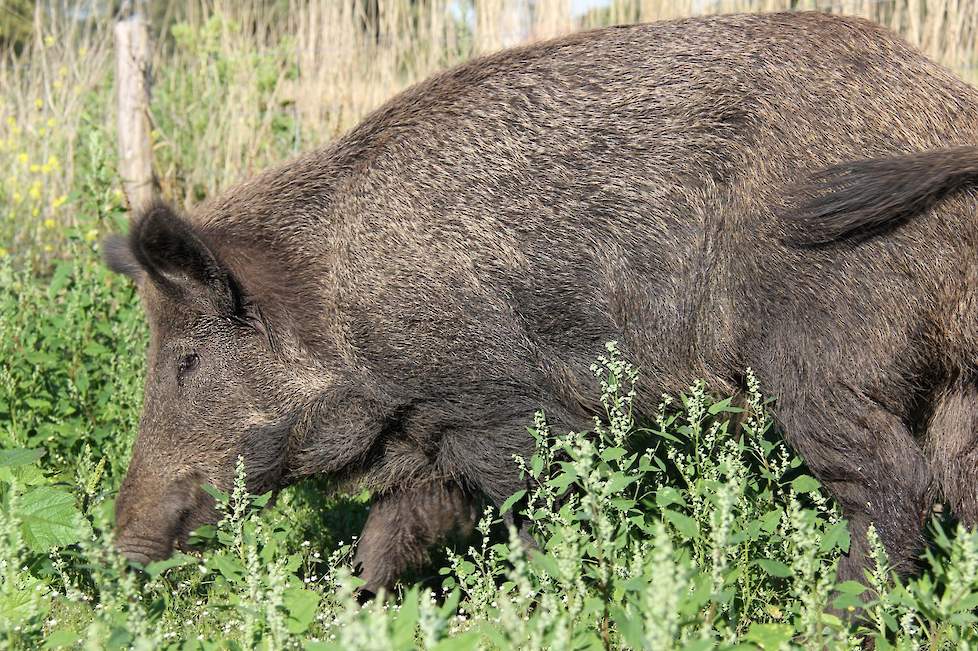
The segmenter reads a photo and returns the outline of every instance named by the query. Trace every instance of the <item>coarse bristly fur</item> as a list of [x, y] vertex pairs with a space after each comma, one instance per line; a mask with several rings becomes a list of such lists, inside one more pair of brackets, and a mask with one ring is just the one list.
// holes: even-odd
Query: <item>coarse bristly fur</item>
[[839, 578], [863, 580], [867, 526], [874, 524], [897, 571], [911, 572], [935, 491], [943, 490], [965, 524], [978, 519], [974, 358], [978, 357], [977, 92], [886, 30], [862, 20], [800, 13], [716, 17], [598, 30], [492, 55], [444, 72], [396, 97], [337, 142], [254, 178], [182, 217], [159, 204], [135, 222], [129, 242], [108, 247], [112, 266], [136, 278], [152, 330], [144, 411], [131, 465], [118, 500], [118, 545], [136, 560], [165, 557], [191, 528], [216, 516], [199, 483], [229, 487], [238, 455], [244, 456], [252, 492], [278, 488], [312, 473], [373, 488], [376, 498], [357, 556], [369, 590], [376, 591], [424, 559], [425, 548], [451, 530], [470, 528], [478, 498], [499, 503], [522, 486], [512, 456], [533, 452], [526, 426], [541, 407], [556, 431], [587, 427], [599, 407], [588, 367], [611, 339], [642, 372], [636, 409], [650, 416], [662, 392], [678, 392], [700, 377], [718, 392], [736, 391], [748, 366], [777, 400], [777, 417], [788, 439], [844, 508], [854, 535]]

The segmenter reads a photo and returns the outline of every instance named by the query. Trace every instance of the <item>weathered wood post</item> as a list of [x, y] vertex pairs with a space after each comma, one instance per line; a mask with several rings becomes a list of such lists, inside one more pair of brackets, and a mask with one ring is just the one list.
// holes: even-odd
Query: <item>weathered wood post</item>
[[149, 87], [150, 53], [148, 29], [141, 9], [142, 2], [125, 2], [115, 27], [117, 104], [118, 116], [119, 171], [123, 182], [125, 194], [131, 210], [137, 211], [149, 204], [157, 193], [152, 167], [149, 109]]

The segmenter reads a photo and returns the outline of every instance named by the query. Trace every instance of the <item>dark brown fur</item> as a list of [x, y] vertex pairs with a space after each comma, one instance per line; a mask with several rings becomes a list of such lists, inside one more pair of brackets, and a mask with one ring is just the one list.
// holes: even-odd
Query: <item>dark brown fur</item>
[[204, 480], [228, 487], [237, 455], [244, 455], [253, 491], [275, 488], [315, 473], [374, 488], [378, 497], [358, 552], [371, 591], [387, 585], [450, 525], [470, 526], [476, 496], [500, 502], [521, 486], [511, 455], [532, 452], [526, 427], [542, 407], [556, 430], [587, 427], [597, 407], [589, 365], [611, 339], [642, 372], [637, 410], [648, 416], [662, 392], [678, 392], [700, 377], [721, 393], [735, 390], [747, 366], [778, 401], [777, 415], [788, 439], [841, 504], [853, 524], [853, 545], [841, 568], [842, 579], [862, 578], [866, 527], [874, 522], [898, 570], [910, 571], [936, 487], [942, 487], [968, 525], [978, 516], [973, 464], [975, 380], [973, 360], [978, 356], [978, 199], [975, 194], [978, 92], [886, 31], [867, 22], [812, 13], [709, 18], [601, 30], [493, 55], [442, 73], [396, 97], [335, 143], [244, 183], [182, 218], [159, 206], [137, 222], [128, 245], [109, 248], [113, 266], [138, 279], [152, 330], [145, 409], [131, 467], [118, 501], [119, 546], [136, 559], [165, 557], [191, 526], [214, 516], [194, 485]]

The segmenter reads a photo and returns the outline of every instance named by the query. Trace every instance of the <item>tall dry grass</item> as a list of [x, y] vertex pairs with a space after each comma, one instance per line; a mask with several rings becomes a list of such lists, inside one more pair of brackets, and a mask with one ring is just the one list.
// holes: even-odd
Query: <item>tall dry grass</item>
[[[572, 14], [572, 0], [379, 0], [375, 20], [354, 0], [291, 0], [285, 5], [254, 0], [191, 0], [171, 4], [156, 25], [152, 114], [156, 170], [165, 194], [188, 205], [299, 150], [329, 142], [397, 91], [436, 72], [470, 57], [529, 40], [538, 40], [601, 25], [665, 19], [696, 14], [797, 9], [860, 15], [888, 26], [969, 80], [978, 80], [978, 2], [964, 0], [614, 0], [581, 16]], [[0, 56], [0, 252], [56, 245], [62, 226], [75, 224], [73, 207], [85, 190], [76, 177], [82, 160], [91, 165], [92, 146], [113, 149], [114, 117], [111, 113], [111, 26], [106, 18], [79, 22], [63, 14], [36, 12], [33, 41], [22, 56]]]
[[61, 15], [45, 16], [37, 11], [34, 22], [34, 37], [18, 58], [11, 52], [0, 52], [0, 258], [19, 247], [37, 242], [51, 249], [50, 241], [64, 223], [72, 221], [69, 199], [79, 188], [74, 184], [78, 148], [88, 123], [102, 123], [109, 119], [108, 108], [100, 102], [110, 91], [111, 44], [107, 28], [93, 23], [67, 20]]

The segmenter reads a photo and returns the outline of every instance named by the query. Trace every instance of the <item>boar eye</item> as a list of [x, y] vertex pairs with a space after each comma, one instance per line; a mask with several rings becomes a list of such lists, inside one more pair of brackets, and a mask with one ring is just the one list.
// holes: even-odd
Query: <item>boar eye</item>
[[193, 353], [183, 357], [179, 362], [177, 376], [178, 382], [182, 383], [182, 381], [186, 375], [194, 370], [199, 365], [199, 358], [197, 354]]

